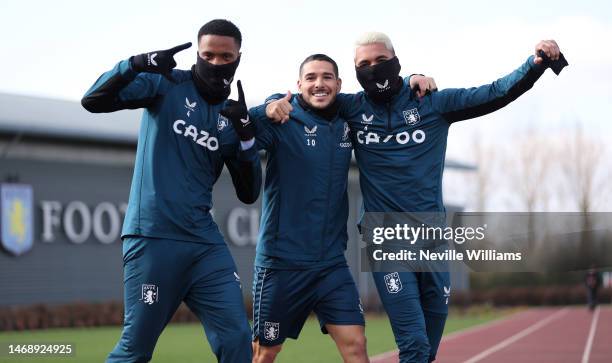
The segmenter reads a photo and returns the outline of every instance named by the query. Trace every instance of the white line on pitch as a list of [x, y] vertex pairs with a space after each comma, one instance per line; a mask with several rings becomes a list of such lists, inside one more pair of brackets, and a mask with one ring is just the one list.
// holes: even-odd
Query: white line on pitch
[[599, 306], [598, 306], [595, 311], [592, 319], [588, 337], [583, 354], [581, 363], [588, 363], [592, 347], [592, 345], [594, 338], [600, 310]]
[[514, 319], [521, 318], [528, 314], [532, 314], [535, 310], [529, 310], [525, 311], [522, 311], [510, 314], [510, 315], [477, 325], [465, 329], [450, 333], [442, 338], [442, 344], [452, 340], [487, 329], [491, 328], [511, 320], [516, 320]]
[[[533, 312], [533, 310], [529, 310], [525, 311], [521, 311], [487, 322], [454, 332], [442, 337], [441, 345], [449, 341], [486, 329], [491, 328], [498, 325], [525, 315]], [[400, 352], [396, 349], [390, 351], [384, 352], [371, 357], [370, 358], [371, 363], [375, 363], [379, 361], [382, 361], [395, 356]]]
[[541, 328], [552, 321], [567, 313], [568, 308], [563, 308], [565, 309], [560, 310], [555, 313], [523, 330], [506, 339], [492, 347], [469, 359], [463, 363], [473, 363], [477, 362], [490, 355], [506, 347], [524, 337], [528, 335]]

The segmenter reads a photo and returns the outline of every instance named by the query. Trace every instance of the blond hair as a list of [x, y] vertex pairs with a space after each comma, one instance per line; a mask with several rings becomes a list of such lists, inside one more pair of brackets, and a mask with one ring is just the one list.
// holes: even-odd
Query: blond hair
[[387, 35], [381, 32], [368, 32], [363, 34], [356, 40], [355, 44], [355, 48], [362, 46], [376, 43], [380, 43], [384, 44], [386, 48], [394, 54], [395, 54], [394, 48], [390, 39]]

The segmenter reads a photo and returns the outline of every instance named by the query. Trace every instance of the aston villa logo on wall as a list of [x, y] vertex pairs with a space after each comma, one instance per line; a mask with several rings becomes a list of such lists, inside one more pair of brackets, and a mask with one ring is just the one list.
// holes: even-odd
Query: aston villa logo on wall
[[0, 211], [1, 217], [0, 222], [1, 234], [0, 238], [4, 249], [10, 253], [17, 256], [23, 254], [31, 249], [33, 242], [33, 191], [31, 185], [17, 184], [0, 184]]

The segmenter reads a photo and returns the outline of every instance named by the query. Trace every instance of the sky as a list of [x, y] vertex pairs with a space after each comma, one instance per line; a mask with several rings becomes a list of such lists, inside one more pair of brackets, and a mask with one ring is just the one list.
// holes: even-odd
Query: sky
[[402, 67], [402, 75], [421, 73], [434, 77], [439, 88], [476, 86], [491, 82], [520, 66], [534, 50], [535, 45], [542, 39], [556, 39], [570, 64], [558, 77], [548, 70], [531, 91], [507, 107], [493, 114], [452, 125], [448, 142], [448, 156], [459, 161], [471, 161], [470, 146], [475, 138], [480, 138], [485, 144], [510, 146], [534, 132], [552, 135], [572, 132], [578, 123], [586, 133], [606, 144], [612, 144], [612, 46], [612, 1], [533, 1], [517, 0], [500, 2], [484, 1], [243, 1], [85, 1], [0, 1], [0, 27], [2, 54], [0, 58], [0, 92], [64, 99], [78, 101], [99, 75], [121, 60], [140, 53], [167, 48], [189, 41], [195, 45], [177, 55], [178, 68], [187, 69], [196, 61], [196, 33], [202, 24], [214, 18], [226, 18], [236, 23], [243, 33], [242, 59], [236, 77], [242, 81], [249, 106], [260, 104], [269, 94], [295, 90], [299, 63], [311, 53], [326, 53], [338, 62], [345, 93], [361, 90], [355, 78], [353, 62], [353, 43], [361, 33], [372, 30], [385, 32], [391, 37]]

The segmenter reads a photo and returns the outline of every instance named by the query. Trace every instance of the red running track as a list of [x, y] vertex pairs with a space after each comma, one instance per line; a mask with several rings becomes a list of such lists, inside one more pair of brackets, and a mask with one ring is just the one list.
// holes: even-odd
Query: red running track
[[[441, 343], [436, 361], [438, 363], [502, 363], [517, 362], [540, 363], [605, 363], [612, 363], [612, 306], [602, 306], [593, 312], [581, 307], [548, 308], [530, 309], [496, 321], [445, 336]], [[397, 351], [382, 354], [371, 358], [371, 363], [398, 363]]]

